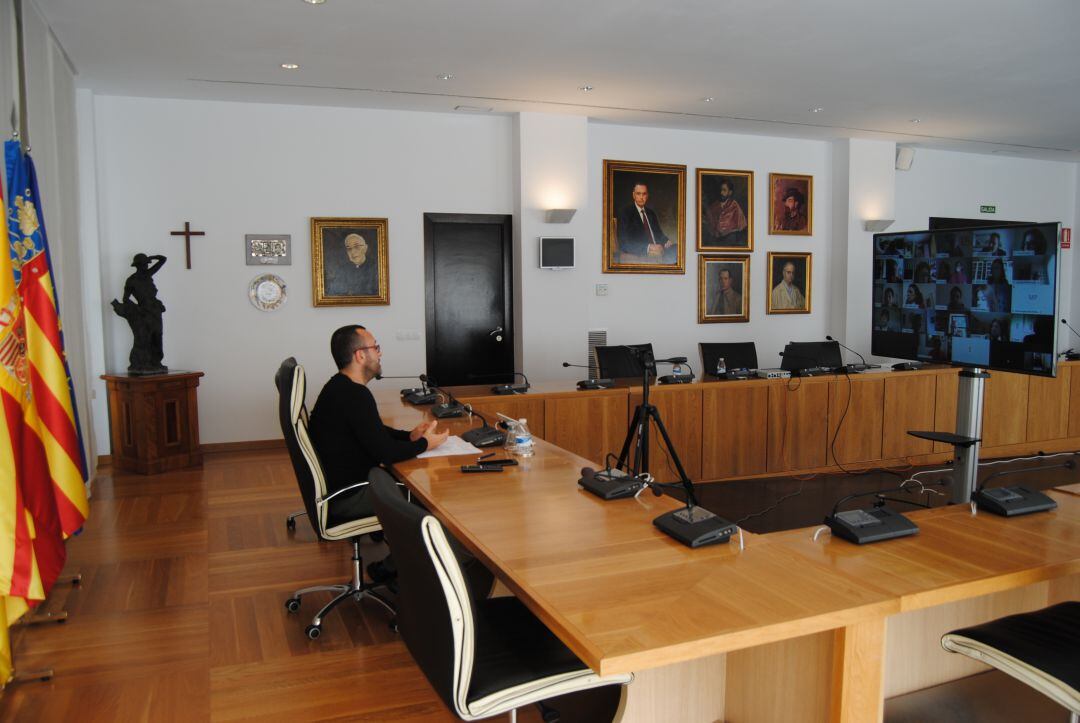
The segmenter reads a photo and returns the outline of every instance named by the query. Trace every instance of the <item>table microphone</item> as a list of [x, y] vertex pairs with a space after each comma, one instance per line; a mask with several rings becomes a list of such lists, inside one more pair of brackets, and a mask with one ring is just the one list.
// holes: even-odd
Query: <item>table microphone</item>
[[564, 361], [561, 365], [565, 368], [570, 367], [590, 369], [590, 375], [587, 379], [576, 382], [578, 390], [590, 390], [610, 388], [614, 385], [614, 380], [609, 378], [593, 378], [591, 375], [591, 367], [585, 365], [573, 364]]
[[847, 370], [861, 371], [874, 368], [880, 368], [880, 365], [871, 365], [867, 363], [864, 357], [860, 353], [838, 341], [838, 340], [831, 336], [827, 335], [826, 340], [837, 343], [840, 347], [853, 353], [861, 359], [861, 367], [858, 365], [844, 365], [840, 368]]
[[[498, 395], [515, 394], [524, 394], [531, 386], [524, 372], [510, 372], [515, 376], [521, 376], [524, 380], [524, 384], [501, 384], [491, 387], [491, 392]], [[501, 373], [481, 374], [468, 374], [468, 378], [476, 380], [494, 377], [503, 376], [505, 372]]]
[[[1063, 353], [1067, 360], [1076, 360], [1080, 359], [1080, 353], [1076, 352], [1071, 348]], [[1080, 334], [1070, 325], [1068, 323], [1066, 319], [1062, 318], [1061, 323], [1067, 327], [1072, 333], [1080, 338]]]
[[450, 392], [438, 386], [434, 381], [429, 379], [425, 374], [420, 374], [419, 378], [423, 383], [440, 394], [446, 397], [446, 401], [436, 405], [432, 408], [432, 415], [439, 419], [464, 416], [465, 412], [464, 406], [454, 398]]

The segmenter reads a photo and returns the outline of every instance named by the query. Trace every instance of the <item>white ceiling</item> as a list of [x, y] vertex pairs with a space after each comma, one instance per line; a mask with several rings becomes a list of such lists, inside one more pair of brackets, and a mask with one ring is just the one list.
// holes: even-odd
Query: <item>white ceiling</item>
[[[35, 0], [77, 69], [79, 86], [108, 94], [447, 111], [466, 104], [499, 112], [536, 111], [580, 114], [601, 121], [815, 138], [886, 138], [915, 146], [1080, 161], [1080, 0], [666, 0], [328, 0], [318, 7], [299, 0]], [[283, 61], [301, 64], [300, 70], [281, 70]]]

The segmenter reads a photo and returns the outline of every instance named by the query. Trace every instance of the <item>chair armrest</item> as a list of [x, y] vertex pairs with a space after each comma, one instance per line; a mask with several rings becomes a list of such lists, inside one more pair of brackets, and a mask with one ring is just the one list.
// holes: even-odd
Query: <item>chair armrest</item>
[[316, 505], [320, 507], [335, 497], [343, 493], [362, 487], [367, 486], [369, 483], [365, 480], [364, 482], [353, 484], [335, 492], [324, 498], [316, 498]]

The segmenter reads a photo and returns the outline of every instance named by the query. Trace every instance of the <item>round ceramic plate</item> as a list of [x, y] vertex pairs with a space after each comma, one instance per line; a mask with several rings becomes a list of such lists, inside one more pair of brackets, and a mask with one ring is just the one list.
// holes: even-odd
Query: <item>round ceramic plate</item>
[[286, 302], [286, 285], [282, 278], [274, 274], [266, 274], [256, 277], [249, 286], [249, 297], [253, 306], [262, 311], [273, 311], [281, 307]]

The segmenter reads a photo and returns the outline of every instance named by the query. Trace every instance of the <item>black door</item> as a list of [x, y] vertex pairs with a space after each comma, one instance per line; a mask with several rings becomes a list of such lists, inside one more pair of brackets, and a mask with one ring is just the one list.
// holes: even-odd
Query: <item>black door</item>
[[506, 215], [426, 213], [425, 218], [425, 262], [427, 375], [437, 383], [444, 385], [508, 382], [513, 380], [514, 362], [511, 217]]

